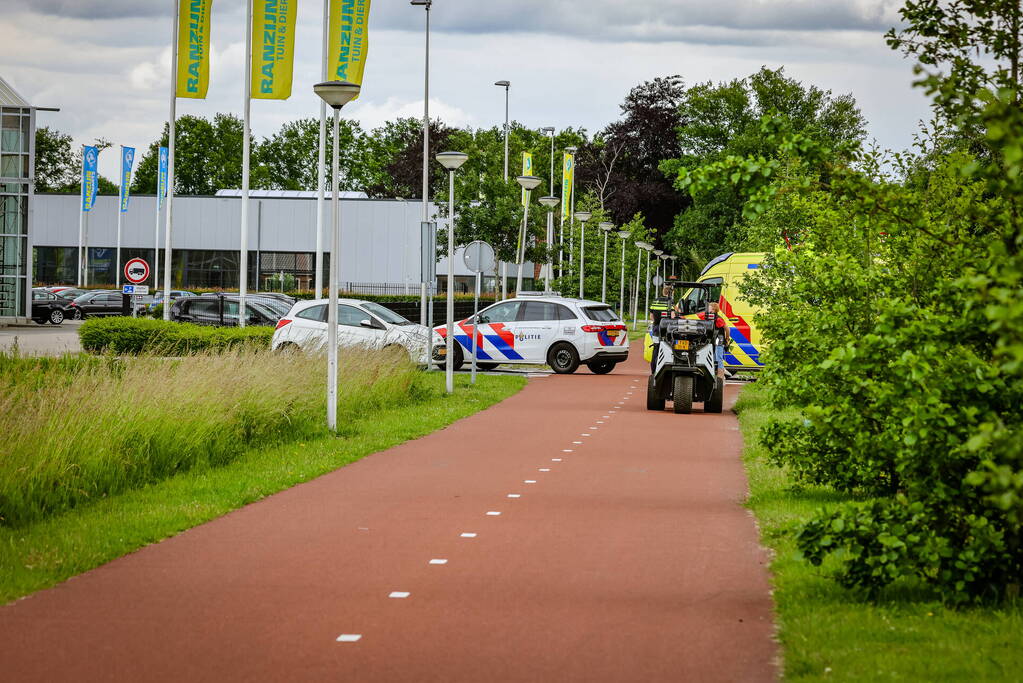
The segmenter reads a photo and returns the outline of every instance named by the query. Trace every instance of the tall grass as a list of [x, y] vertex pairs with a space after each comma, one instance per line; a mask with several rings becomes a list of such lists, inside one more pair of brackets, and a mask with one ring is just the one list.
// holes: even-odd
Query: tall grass
[[[124, 359], [69, 356], [62, 359], [33, 359], [0, 353], [0, 526], [19, 526], [113, 494], [140, 487], [193, 468], [223, 466], [250, 449], [324, 434], [325, 394], [325, 362], [322, 356], [237, 350], [218, 354], [210, 353], [176, 359], [145, 356]], [[342, 352], [339, 410], [342, 415], [359, 415], [379, 407], [413, 403], [421, 398], [420, 375], [399, 353]]]

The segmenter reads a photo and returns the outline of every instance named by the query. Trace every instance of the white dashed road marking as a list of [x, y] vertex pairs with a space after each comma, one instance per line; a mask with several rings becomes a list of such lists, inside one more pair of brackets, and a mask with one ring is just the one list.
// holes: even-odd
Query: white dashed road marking
[[497, 516], [501, 515], [501, 511], [487, 511], [486, 514], [488, 516]]
[[443, 565], [447, 564], [448, 560], [446, 559], [431, 559], [429, 562], [430, 565]]
[[527, 484], [533, 484], [537, 483], [536, 480], [524, 480], [524, 483]]
[[467, 533], [462, 533], [459, 535], [463, 538], [473, 538], [477, 537], [477, 533], [465, 532]]
[[362, 636], [361, 634], [341, 634], [336, 640], [336, 642], [348, 643], [352, 642], [356, 642], [360, 640]]
[[410, 597], [410, 592], [404, 591], [392, 591], [388, 597], [393, 598], [402, 599]]
[[510, 498], [520, 498], [521, 496], [521, 494], [508, 494], [507, 497]]

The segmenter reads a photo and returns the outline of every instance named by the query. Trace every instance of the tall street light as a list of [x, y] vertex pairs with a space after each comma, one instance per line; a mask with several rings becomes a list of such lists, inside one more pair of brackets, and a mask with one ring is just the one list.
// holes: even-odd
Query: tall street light
[[550, 257], [545, 266], [545, 293], [551, 292], [551, 282], [553, 274], [553, 242], [554, 238], [553, 217], [553, 209], [559, 205], [560, 201], [557, 197], [551, 195], [542, 197], [538, 200], [540, 204], [548, 209], [547, 222], [547, 231], [546, 236]]
[[446, 312], [447, 321], [446, 334], [445, 372], [446, 376], [446, 389], [448, 394], [452, 394], [454, 387], [453, 373], [454, 305], [453, 293], [454, 285], [454, 261], [455, 255], [454, 244], [455, 219], [454, 184], [455, 171], [467, 161], [469, 155], [459, 152], [443, 152], [436, 155], [437, 160], [449, 173], [449, 209], [448, 246], [448, 262]]
[[613, 223], [609, 222], [600, 222], [599, 227], [604, 233], [602, 281], [602, 294], [601, 299], [602, 303], [606, 303], [607, 268], [607, 257], [608, 235], [615, 227]]
[[573, 186], [572, 200], [573, 208], [573, 225], [575, 219], [581, 222], [580, 243], [579, 280], [579, 299], [585, 298], [584, 293], [585, 265], [585, 254], [584, 250], [585, 244], [585, 227], [586, 223], [592, 216], [591, 212], [586, 211], [574, 212], [575, 191]]
[[625, 284], [625, 268], [626, 246], [626, 242], [631, 233], [626, 230], [619, 230], [615, 233], [622, 240], [621, 267], [620, 296], [619, 299], [619, 317], [624, 321], [624, 306]]
[[651, 244], [643, 242], [637, 242], [637, 245], [646, 252], [646, 267], [645, 290], [645, 311], [649, 311], [650, 295], [649, 297], [650, 281], [650, 253], [654, 250], [654, 246]]
[[340, 178], [339, 165], [339, 124], [341, 108], [357, 96], [361, 89], [359, 85], [346, 81], [331, 81], [320, 83], [314, 86], [314, 92], [329, 106], [333, 109], [333, 148], [331, 184], [333, 213], [329, 270], [328, 324], [327, 427], [332, 431], [336, 431], [337, 421], [338, 343], [338, 296], [337, 285], [339, 268], [340, 216], [339, 189]]
[[[658, 258], [655, 262], [655, 276], [660, 276], [661, 258], [665, 251], [658, 249], [654, 249], [653, 254]], [[655, 294], [656, 296], [656, 289]]]
[[535, 176], [524, 176], [517, 176], [517, 181], [526, 192], [526, 200], [524, 208], [524, 215], [519, 234], [517, 257], [518, 270], [517, 273], [516, 296], [522, 291], [524, 260], [526, 237], [526, 231], [528, 223], [529, 207], [532, 190], [539, 186], [541, 179]]
[[[506, 90], [506, 100], [504, 130], [504, 150], [503, 179], [506, 184], [509, 179], [509, 138], [510, 122], [509, 113], [510, 81], [506, 80], [499, 80], [493, 84]], [[506, 294], [507, 266], [506, 262], [501, 262], [501, 285], [502, 299]]]
[[[422, 202], [421, 223], [424, 225], [429, 223], [428, 205], [429, 189], [429, 112], [430, 58], [430, 10], [432, 6], [432, 0], [411, 0], [410, 5], [424, 7], [426, 20], [425, 43], [425, 70], [423, 136], [422, 192]], [[427, 325], [427, 308], [428, 292], [425, 272], [421, 279], [421, 325]]]

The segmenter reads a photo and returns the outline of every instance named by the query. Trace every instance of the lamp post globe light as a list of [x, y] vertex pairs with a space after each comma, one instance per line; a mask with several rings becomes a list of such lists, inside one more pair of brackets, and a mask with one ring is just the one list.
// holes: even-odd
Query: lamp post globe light
[[517, 251], [517, 265], [516, 296], [522, 291], [525, 246], [526, 238], [526, 229], [528, 224], [529, 206], [532, 190], [539, 186], [541, 182], [541, 178], [534, 176], [527, 176], [523, 175], [516, 178], [517, 183], [526, 191], [526, 199], [523, 220], [520, 228]]
[[624, 322], [624, 318], [625, 270], [626, 246], [627, 240], [631, 233], [626, 230], [619, 230], [615, 233], [621, 240], [621, 275], [620, 286], [619, 309], [619, 316]]
[[327, 427], [332, 431], [336, 431], [337, 419], [338, 341], [338, 292], [340, 224], [339, 181], [339, 124], [341, 108], [357, 96], [361, 89], [360, 85], [345, 81], [328, 81], [313, 85], [314, 92], [329, 106], [333, 109], [333, 152], [331, 176], [332, 194], [332, 222], [329, 273], [328, 319], [327, 378]]
[[650, 270], [650, 254], [654, 249], [654, 245], [644, 242], [637, 242], [637, 245], [646, 252], [646, 269], [645, 288], [645, 309], [643, 310], [649, 311]]
[[463, 165], [468, 159], [468, 154], [448, 151], [437, 154], [436, 159], [449, 173], [449, 209], [448, 246], [448, 265], [446, 303], [446, 316], [447, 320], [445, 344], [446, 348], [445, 357], [446, 391], [452, 395], [454, 386], [453, 373], [454, 303], [453, 295], [454, 275], [454, 234], [455, 224], [454, 177], [455, 171]]
[[551, 292], [551, 283], [553, 275], [553, 242], [554, 238], [553, 227], [553, 210], [560, 202], [559, 198], [550, 195], [539, 198], [539, 203], [548, 209], [546, 239], [551, 255], [545, 267], [545, 293]]
[[[585, 256], [584, 252], [585, 240], [585, 228], [586, 224], [592, 216], [591, 212], [585, 211], [575, 212], [573, 207], [573, 221], [577, 220], [581, 223], [580, 232], [580, 250], [579, 273], [579, 299], [585, 298], [584, 291], [585, 267]], [[573, 187], [572, 202], [574, 208], [575, 192]]]
[[[657, 249], [653, 249], [652, 252], [657, 258], [654, 263], [655, 271], [655, 276], [660, 276], [660, 256], [664, 253], [663, 250]], [[655, 297], [656, 295], [656, 289], [655, 291]]]
[[608, 235], [615, 227], [613, 223], [609, 222], [601, 222], [598, 227], [604, 232], [603, 258], [602, 279], [602, 294], [601, 299], [602, 303], [606, 303], [607, 266], [607, 257]]

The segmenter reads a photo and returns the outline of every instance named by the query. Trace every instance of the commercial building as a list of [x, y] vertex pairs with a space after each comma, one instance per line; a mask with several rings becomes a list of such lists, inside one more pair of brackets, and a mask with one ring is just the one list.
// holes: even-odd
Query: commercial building
[[7, 83], [0, 77], [0, 321], [21, 321], [26, 319], [31, 296], [32, 246], [31, 242], [34, 193], [35, 125], [36, 110]]
[[[346, 291], [419, 295], [421, 276], [421, 203], [417, 201], [368, 199], [350, 192], [341, 201], [341, 244], [340, 279]], [[313, 193], [252, 192], [249, 210], [249, 282], [252, 289], [312, 289], [315, 275], [316, 201]], [[174, 197], [172, 283], [175, 288], [234, 288], [238, 287], [241, 202], [237, 192], [227, 191], [216, 197]], [[41, 284], [74, 283], [76, 278], [80, 198], [76, 195], [36, 195], [34, 231], [35, 281]], [[114, 196], [99, 196], [88, 218], [89, 283], [114, 283], [118, 199]], [[165, 217], [157, 219], [154, 195], [133, 196], [122, 226], [122, 262], [139, 256], [156, 266], [156, 230], [159, 225], [159, 243], [163, 246]], [[473, 275], [465, 268], [460, 251], [455, 258], [456, 291], [472, 292]], [[329, 251], [332, 210], [328, 200], [324, 213], [324, 248]], [[437, 267], [439, 291], [446, 291], [447, 259], [441, 259]], [[490, 272], [484, 282], [485, 291], [494, 291], [495, 276]], [[330, 262], [328, 253], [324, 259], [324, 283]], [[533, 264], [527, 264], [526, 273], [533, 274]], [[436, 214], [436, 207], [430, 205], [430, 215]]]

